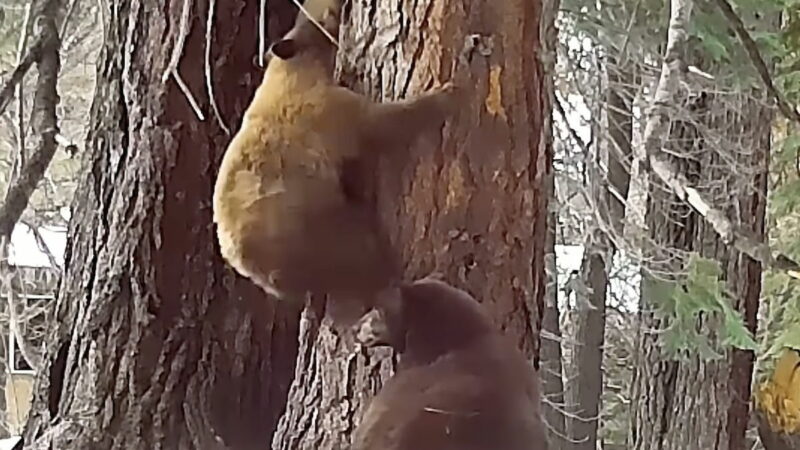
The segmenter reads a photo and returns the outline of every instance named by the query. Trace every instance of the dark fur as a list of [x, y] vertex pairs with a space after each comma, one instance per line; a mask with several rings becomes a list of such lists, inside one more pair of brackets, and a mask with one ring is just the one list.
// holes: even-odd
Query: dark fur
[[372, 401], [355, 433], [351, 450], [547, 450], [547, 445], [540, 413], [540, 400], [537, 373], [521, 352], [496, 329], [480, 304], [465, 292], [438, 281], [422, 280], [401, 287], [401, 299], [387, 298], [357, 324], [359, 340], [369, 345], [391, 345], [400, 355], [401, 360], [397, 372]]

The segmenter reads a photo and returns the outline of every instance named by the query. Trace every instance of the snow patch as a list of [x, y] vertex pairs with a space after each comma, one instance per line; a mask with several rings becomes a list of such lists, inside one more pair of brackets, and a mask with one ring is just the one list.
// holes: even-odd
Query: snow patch
[[[18, 223], [12, 233], [9, 254], [9, 264], [18, 267], [52, 267], [45, 248], [40, 246], [31, 227], [23, 223]], [[47, 249], [59, 265], [63, 265], [64, 254], [66, 246], [67, 232], [66, 227], [43, 226], [38, 228], [38, 232]]]

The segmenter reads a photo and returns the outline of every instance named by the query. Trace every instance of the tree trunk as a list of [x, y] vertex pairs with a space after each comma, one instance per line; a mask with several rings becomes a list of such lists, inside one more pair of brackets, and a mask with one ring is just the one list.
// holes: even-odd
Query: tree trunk
[[578, 317], [576, 325], [576, 336], [575, 365], [577, 372], [575, 383], [576, 417], [571, 420], [570, 435], [573, 450], [593, 450], [597, 448], [597, 443], [601, 397], [603, 390], [603, 372], [602, 368], [605, 327], [606, 295], [608, 280], [606, 263], [611, 257], [609, 241], [598, 227], [594, 226], [594, 231], [585, 246], [581, 270], [585, 277], [585, 285], [589, 288], [586, 293], [576, 291], [576, 296], [584, 295], [588, 298], [576, 302]]
[[[564, 411], [565, 406], [562, 357], [562, 334], [560, 324], [560, 310], [558, 302], [558, 282], [555, 246], [558, 223], [558, 213], [553, 201], [555, 194], [555, 175], [552, 171], [547, 180], [548, 209], [547, 226], [544, 255], [546, 279], [542, 325], [540, 360], [540, 374], [543, 400], [542, 415], [546, 425], [550, 450], [566, 450], [568, 446], [566, 422]], [[560, 0], [544, 0], [540, 26], [541, 30], [543, 60], [546, 73], [554, 73], [557, 54], [558, 31], [555, 25], [555, 16], [560, 6]], [[551, 114], [546, 116], [542, 136], [544, 144], [553, 155], [553, 118]], [[548, 109], [552, 109], [555, 93], [552, 77], [546, 77], [545, 82]]]
[[566, 421], [564, 412], [565, 404], [561, 342], [562, 338], [560, 323], [560, 309], [558, 303], [558, 297], [557, 270], [555, 248], [557, 220], [557, 214], [554, 210], [548, 214], [548, 228], [545, 246], [545, 265], [548, 276], [545, 292], [545, 306], [543, 312], [540, 359], [540, 374], [542, 389], [542, 396], [544, 400], [542, 414], [547, 427], [550, 450], [565, 450], [569, 448], [567, 436]]
[[573, 420], [570, 432], [574, 450], [595, 450], [597, 446], [603, 388], [603, 349], [605, 344], [606, 304], [610, 265], [616, 249], [613, 241], [622, 237], [622, 222], [625, 215], [625, 203], [630, 185], [629, 164], [632, 153], [632, 108], [633, 94], [630, 89], [632, 78], [625, 68], [617, 66], [615, 58], [609, 57], [607, 68], [607, 107], [606, 118], [609, 136], [606, 146], [608, 173], [600, 175], [600, 159], [592, 164], [589, 190], [593, 193], [597, 208], [595, 221], [587, 226], [593, 230], [586, 242], [582, 264], [582, 273], [585, 277], [585, 285], [589, 288], [584, 301], [577, 302], [578, 307], [576, 365], [578, 372], [576, 384], [579, 418]]
[[[353, 0], [341, 32], [340, 64], [345, 83], [376, 98], [396, 98], [419, 93], [432, 83], [451, 79], [468, 88], [468, 98], [458, 117], [445, 126], [441, 143], [420, 141], [412, 151], [413, 157], [407, 165], [398, 157], [378, 161], [375, 182], [381, 214], [406, 262], [406, 275], [409, 280], [437, 271], [449, 282], [465, 289], [489, 306], [493, 319], [538, 366], [538, 331], [542, 315], [545, 279], [543, 254], [546, 231], [547, 178], [551, 170], [551, 153], [541, 138], [544, 122], [549, 113], [544, 72], [539, 58], [541, 4], [537, 1], [510, 0], [505, 2], [436, 0], [392, 0], [378, 4], [365, 0]], [[319, 304], [310, 305], [301, 322], [300, 356], [288, 408], [273, 442], [275, 449], [332, 449], [345, 447], [367, 401], [393, 371], [392, 358], [384, 351], [363, 353], [353, 350], [345, 336], [337, 336], [326, 323]]]
[[[264, 449], [284, 408], [297, 350], [298, 313], [268, 300], [251, 282], [233, 275], [220, 258], [212, 225], [210, 201], [216, 169], [229, 139], [212, 109], [206, 87], [207, 73], [211, 73], [221, 120], [235, 130], [261, 76], [252, 59], [257, 52], [258, 2], [215, 2], [210, 59], [205, 61], [209, 1], [112, 0], [108, 3], [105, 43], [101, 57], [84, 165], [85, 173], [75, 196], [66, 260], [45, 367], [40, 372], [25, 437], [28, 448], [80, 449]], [[285, 2], [270, 2], [268, 30], [271, 36], [282, 34], [293, 19], [295, 7]], [[162, 81], [174, 55], [180, 62], [175, 67], [206, 119], [200, 121], [173, 75]], [[188, 20], [182, 25], [183, 7]]]
[[[691, 354], [681, 360], [669, 359], [661, 350], [663, 343], [657, 330], [664, 330], [664, 318], [655, 313], [659, 299], [649, 276], [643, 274], [641, 326], [633, 396], [634, 413], [633, 430], [634, 448], [638, 450], [705, 449], [743, 450], [748, 418], [753, 352], [725, 349], [721, 359], [707, 360]], [[698, 186], [718, 189], [714, 197], [728, 201], [720, 207], [728, 211], [736, 224], [761, 237], [764, 233], [767, 164], [769, 155], [771, 112], [751, 93], [751, 97], [725, 98], [699, 98], [701, 104], [691, 114], [723, 138], [719, 142], [707, 143], [693, 129], [684, 134], [684, 124], [675, 125], [671, 133], [688, 157], [679, 161], [685, 173]], [[670, 194], [660, 184], [651, 183], [647, 223], [654, 243], [663, 248], [659, 256], [665, 257], [673, 250], [699, 252], [702, 256], [719, 261], [734, 308], [740, 311], [749, 330], [755, 332], [761, 277], [761, 264], [724, 245], [713, 230], [697, 215]], [[696, 328], [702, 335], [717, 339], [720, 320], [704, 314], [696, 321]], [[658, 266], [651, 264], [650, 270], [668, 269], [675, 270], [675, 260]], [[737, 164], [737, 170], [731, 170], [731, 159]], [[724, 159], [719, 151], [727, 151]]]

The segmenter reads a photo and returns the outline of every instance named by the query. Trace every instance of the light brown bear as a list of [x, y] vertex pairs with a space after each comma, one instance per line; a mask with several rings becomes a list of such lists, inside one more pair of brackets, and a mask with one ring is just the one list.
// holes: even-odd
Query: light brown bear
[[263, 80], [245, 114], [242, 125], [227, 149], [220, 167], [213, 197], [213, 215], [222, 256], [240, 274], [250, 279], [268, 293], [280, 299], [302, 300], [306, 293], [329, 294], [345, 302], [353, 302], [353, 320], [358, 318], [378, 294], [397, 284], [401, 274], [400, 265], [373, 207], [349, 190], [342, 172], [366, 154], [407, 147], [424, 132], [436, 132], [455, 107], [455, 88], [450, 84], [412, 100], [378, 103], [336, 84], [333, 75], [337, 47], [330, 38], [338, 35], [340, 7], [339, 0], [307, 0], [304, 7], [318, 25], [301, 12], [293, 28], [270, 48], [270, 58]]

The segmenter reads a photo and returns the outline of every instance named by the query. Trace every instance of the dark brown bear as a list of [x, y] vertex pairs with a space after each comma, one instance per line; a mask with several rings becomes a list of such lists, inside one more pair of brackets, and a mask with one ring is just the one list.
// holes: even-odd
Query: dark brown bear
[[400, 362], [396, 373], [372, 401], [355, 433], [351, 450], [547, 450], [547, 444], [540, 412], [540, 397], [536, 371], [519, 350], [496, 329], [480, 304], [467, 293], [441, 282], [428, 279], [401, 286], [399, 297], [382, 302], [356, 324], [357, 340], [367, 346], [390, 345], [400, 354]]

